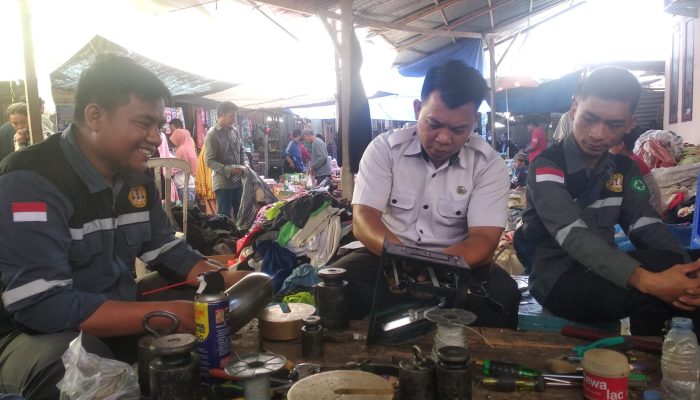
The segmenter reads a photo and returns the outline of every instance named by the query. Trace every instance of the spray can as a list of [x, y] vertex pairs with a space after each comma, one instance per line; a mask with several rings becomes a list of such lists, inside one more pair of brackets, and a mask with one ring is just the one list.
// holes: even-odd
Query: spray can
[[409, 360], [404, 360], [399, 363], [399, 400], [435, 400], [435, 365], [433, 361], [424, 357], [419, 347], [414, 344], [412, 358]]
[[224, 287], [223, 276], [217, 271], [211, 271], [199, 276], [200, 285], [194, 300], [195, 318], [195, 332], [197, 339], [197, 350], [200, 360], [200, 375], [202, 385], [207, 386], [211, 384], [213, 380], [209, 375], [209, 370], [213, 368], [220, 369], [229, 364], [231, 357], [231, 347], [230, 328], [228, 324], [229, 304], [229, 298], [223, 293]]
[[439, 361], [437, 365], [437, 399], [465, 400], [471, 400], [471, 385], [472, 381], [469, 366], [469, 352], [466, 348], [454, 346], [446, 346], [437, 350]]

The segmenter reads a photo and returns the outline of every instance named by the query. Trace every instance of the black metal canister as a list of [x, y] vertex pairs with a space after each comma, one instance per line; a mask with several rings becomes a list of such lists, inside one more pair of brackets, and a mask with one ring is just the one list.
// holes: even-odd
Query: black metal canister
[[433, 361], [424, 357], [419, 347], [414, 344], [412, 358], [409, 360], [404, 360], [399, 363], [399, 400], [435, 400], [435, 365]]
[[301, 333], [302, 345], [302, 358], [315, 358], [323, 356], [323, 328], [321, 324], [321, 318], [317, 316], [309, 316], [304, 318], [303, 317], [302, 335]]
[[155, 339], [150, 346], [155, 357], [150, 364], [149, 371], [151, 395], [151, 400], [170, 400], [174, 399], [189, 400], [198, 400], [201, 393], [199, 374], [199, 358], [195, 350], [196, 336], [189, 334], [171, 334]]
[[472, 388], [472, 384], [471, 373], [469, 367], [469, 352], [466, 348], [454, 346], [446, 346], [437, 350], [439, 360], [437, 366], [436, 381], [437, 385], [437, 398], [443, 400], [471, 400]]
[[343, 280], [346, 270], [341, 268], [325, 268], [319, 271], [318, 275], [323, 281], [317, 284], [317, 302], [320, 316], [326, 329], [333, 330], [340, 330], [347, 329], [349, 325], [347, 297], [346, 293], [348, 282]]
[[[138, 371], [138, 378], [141, 394], [148, 396], [150, 393], [149, 370], [149, 365], [153, 357], [150, 347], [154, 340], [163, 335], [175, 333], [179, 327], [180, 322], [176, 314], [168, 311], [156, 311], [145, 314], [143, 321], [144, 330], [149, 333], [140, 338], [137, 343]], [[160, 332], [148, 324], [151, 318], [161, 317], [170, 320], [171, 324], [168, 328]]]

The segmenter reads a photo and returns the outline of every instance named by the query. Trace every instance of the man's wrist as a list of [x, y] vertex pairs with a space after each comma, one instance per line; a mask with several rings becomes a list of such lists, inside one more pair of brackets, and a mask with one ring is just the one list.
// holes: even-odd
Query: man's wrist
[[635, 288], [641, 292], [648, 294], [650, 291], [650, 284], [654, 274], [640, 266], [637, 266], [628, 280], [628, 286]]

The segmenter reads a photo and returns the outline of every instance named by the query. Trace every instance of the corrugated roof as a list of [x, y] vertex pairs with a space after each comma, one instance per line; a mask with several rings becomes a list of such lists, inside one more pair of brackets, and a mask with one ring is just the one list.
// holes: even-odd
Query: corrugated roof
[[81, 74], [94, 60], [97, 54], [109, 52], [131, 56], [136, 62], [152, 71], [161, 79], [171, 92], [174, 97], [181, 96], [201, 96], [222, 91], [235, 86], [235, 84], [211, 79], [175, 68], [169, 66], [133, 52], [117, 44], [97, 35], [67, 61], [50, 74], [52, 87], [75, 92]]

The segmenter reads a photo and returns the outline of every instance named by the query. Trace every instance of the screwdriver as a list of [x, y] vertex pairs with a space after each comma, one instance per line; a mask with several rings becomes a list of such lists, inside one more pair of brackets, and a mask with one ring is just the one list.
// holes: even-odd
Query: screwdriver
[[528, 377], [533, 378], [542, 375], [539, 371], [532, 369], [526, 368], [518, 364], [512, 363], [495, 361], [486, 359], [480, 361], [476, 360], [476, 365], [481, 367], [482, 373], [485, 375], [497, 376], [504, 375], [511, 376]]
[[540, 377], [536, 379], [528, 378], [522, 379], [511, 376], [500, 376], [496, 377], [482, 377], [481, 382], [485, 388], [501, 392], [530, 391], [543, 392], [545, 389], [545, 383], [544, 379]]

